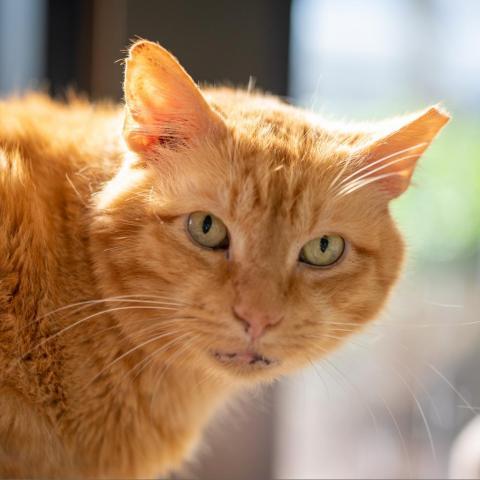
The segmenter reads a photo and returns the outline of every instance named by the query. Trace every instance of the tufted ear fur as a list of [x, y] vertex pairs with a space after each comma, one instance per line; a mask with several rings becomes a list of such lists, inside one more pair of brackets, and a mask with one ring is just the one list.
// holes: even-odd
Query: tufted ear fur
[[129, 147], [139, 153], [152, 153], [163, 148], [171, 149], [182, 145], [187, 146], [199, 139], [219, 134], [225, 126], [220, 116], [212, 110], [197, 86], [173, 55], [156, 43], [142, 40], [135, 43], [130, 49], [126, 64], [124, 88], [126, 107], [126, 115], [124, 129], [124, 137]]
[[396, 127], [380, 137], [357, 149], [354, 155], [361, 159], [359, 168], [350, 176], [349, 181], [343, 188], [346, 193], [350, 193], [355, 189], [360, 188], [369, 183], [374, 183], [381, 186], [391, 200], [402, 194], [408, 187], [418, 160], [444, 125], [449, 121], [449, 115], [438, 107], [434, 106], [424, 111], [409, 116], [396, 122]]

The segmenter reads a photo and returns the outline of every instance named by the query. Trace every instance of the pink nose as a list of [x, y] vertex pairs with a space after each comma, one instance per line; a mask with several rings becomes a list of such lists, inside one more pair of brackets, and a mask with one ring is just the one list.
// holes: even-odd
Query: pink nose
[[236, 319], [242, 323], [245, 329], [253, 341], [259, 338], [269, 326], [272, 326], [280, 322], [281, 318], [279, 315], [265, 313], [259, 310], [241, 305], [237, 305], [233, 307], [233, 313]]

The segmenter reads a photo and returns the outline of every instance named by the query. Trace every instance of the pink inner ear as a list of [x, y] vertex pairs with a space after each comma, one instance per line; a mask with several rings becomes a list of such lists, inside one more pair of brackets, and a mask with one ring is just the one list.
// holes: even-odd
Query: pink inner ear
[[126, 128], [126, 133], [131, 141], [134, 140], [136, 144], [147, 148], [155, 143], [160, 147], [169, 148], [188, 143], [193, 138], [201, 133], [202, 126], [199, 122], [198, 113], [191, 108], [186, 108], [189, 99], [182, 98], [182, 91], [171, 91], [167, 83], [155, 84], [147, 78], [137, 79], [137, 82], [132, 90], [129, 105], [130, 122]]
[[127, 113], [124, 131], [127, 142], [133, 150], [142, 151], [154, 148], [161, 149], [171, 149], [182, 145], [186, 146], [214, 132], [223, 123], [217, 114], [213, 112], [200, 91], [193, 81], [172, 55], [157, 45], [149, 42], [141, 42], [132, 47], [127, 64], [125, 86]]

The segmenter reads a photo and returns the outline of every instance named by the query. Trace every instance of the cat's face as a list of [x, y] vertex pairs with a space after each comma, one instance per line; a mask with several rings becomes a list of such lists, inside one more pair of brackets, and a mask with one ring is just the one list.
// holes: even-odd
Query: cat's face
[[131, 151], [122, 170], [99, 197], [98, 208], [101, 213], [95, 227], [98, 269], [105, 295], [136, 299], [135, 308], [116, 312], [128, 336], [154, 357], [167, 352], [171, 362], [190, 364], [217, 375], [240, 379], [271, 378], [309, 363], [328, 352], [378, 314], [401, 268], [404, 245], [388, 211], [388, 202], [406, 189], [416, 161], [448, 117], [433, 108], [379, 134], [367, 130], [348, 133], [324, 127], [308, 115], [265, 96], [223, 90], [208, 92], [209, 104], [170, 55], [154, 44], [142, 42], [132, 48], [127, 65], [126, 88], [127, 110], [125, 137]]

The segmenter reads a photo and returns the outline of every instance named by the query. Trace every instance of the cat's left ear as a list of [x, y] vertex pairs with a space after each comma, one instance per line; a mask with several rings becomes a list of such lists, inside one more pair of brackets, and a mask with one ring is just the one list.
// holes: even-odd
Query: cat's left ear
[[130, 49], [126, 63], [124, 89], [126, 106], [126, 115], [124, 129], [124, 137], [129, 147], [138, 153], [153, 154], [164, 149], [175, 149], [181, 146], [189, 146], [201, 139], [205, 139], [220, 134], [226, 128], [223, 120], [210, 106], [197, 86], [173, 55], [156, 43], [142, 40], [135, 43]]
[[[353, 175], [352, 181], [356, 180], [364, 184], [371, 183], [382, 187], [390, 199], [396, 198], [404, 192], [408, 187], [418, 160], [444, 125], [449, 121], [450, 117], [446, 112], [437, 106], [433, 106], [424, 111], [409, 116], [397, 123], [396, 127], [380, 137], [375, 139], [366, 146], [362, 146], [356, 153], [361, 159], [362, 167], [359, 171], [359, 175]], [[353, 184], [351, 188], [356, 188]]]

